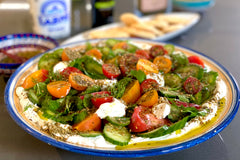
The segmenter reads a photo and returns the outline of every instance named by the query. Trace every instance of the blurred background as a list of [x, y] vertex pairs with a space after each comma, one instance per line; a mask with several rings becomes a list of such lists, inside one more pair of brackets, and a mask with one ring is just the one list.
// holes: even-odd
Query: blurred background
[[[214, 0], [206, 0], [206, 4], [202, 8], [195, 5], [195, 8], [190, 8], [191, 4], [181, 4], [183, 0], [63, 0], [63, 2], [71, 4], [68, 9], [69, 11], [70, 33], [65, 35], [61, 38], [53, 37], [54, 38], [60, 39], [60, 41], [81, 32], [104, 24], [104, 23], [117, 22], [119, 21], [119, 17], [122, 13], [129, 12], [134, 13], [139, 16], [147, 15], [157, 13], [161, 13], [175, 11], [195, 11], [200, 12], [214, 5]], [[14, 33], [32, 32], [36, 33], [36, 30], [34, 30], [34, 20], [38, 15], [38, 9], [45, 0], [0, 0], [0, 16], [1, 14], [0, 22], [1, 26], [0, 35], [1, 36]], [[106, 15], [106, 8], [110, 9], [110, 15], [109, 14], [104, 17], [99, 17], [99, 12], [105, 12]], [[106, 22], [95, 24], [97, 20], [107, 19], [105, 18], [111, 16], [109, 22]], [[96, 8], [96, 3], [101, 3], [100, 8]], [[201, 0], [195, 0], [195, 2], [201, 2]], [[109, 5], [111, 1], [113, 5]], [[193, 0], [188, 2], [194, 2]], [[180, 6], [185, 6], [185, 8]]]

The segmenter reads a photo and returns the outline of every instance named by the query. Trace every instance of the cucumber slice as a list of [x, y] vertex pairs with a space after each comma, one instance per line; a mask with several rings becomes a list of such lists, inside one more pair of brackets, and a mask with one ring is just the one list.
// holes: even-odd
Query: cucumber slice
[[121, 126], [117, 126], [110, 123], [107, 123], [104, 127], [103, 131], [103, 135], [105, 139], [106, 140], [111, 143], [117, 145], [123, 146], [128, 144], [130, 140], [131, 136], [131, 135], [127, 129], [126, 127]]
[[164, 75], [164, 79], [165, 85], [170, 87], [173, 88], [177, 88], [182, 86], [182, 81], [181, 77], [177, 74], [173, 73], [168, 73]]
[[171, 133], [175, 131], [183, 128], [188, 120], [193, 117], [189, 116], [186, 116], [188, 117], [185, 117], [181, 120], [177, 122], [170, 126], [165, 125], [161, 127], [151, 131], [144, 133], [137, 134], [137, 136], [143, 137], [152, 138], [163, 136]]
[[183, 79], [187, 79], [190, 76], [198, 78], [200, 80], [202, 79], [204, 71], [202, 67], [198, 65], [192, 64], [187, 65], [182, 67], [177, 68], [174, 72], [180, 75]]
[[99, 131], [91, 131], [89, 132], [83, 132], [79, 133], [80, 136], [85, 137], [96, 137], [101, 135], [103, 134]]
[[130, 117], [108, 117], [110, 116], [106, 117], [106, 120], [115, 125], [120, 126], [126, 126], [130, 124]]
[[167, 50], [167, 51], [169, 55], [173, 53], [175, 49], [174, 45], [170, 44], [166, 44], [165, 46], [164, 44], [164, 49]]
[[47, 53], [43, 55], [40, 59], [38, 63], [38, 69], [41, 69], [52, 70], [53, 66], [58, 63], [61, 59], [61, 55], [63, 51], [63, 49], [60, 49], [56, 50], [52, 53]]
[[160, 94], [165, 97], [170, 98], [176, 98], [180, 100], [181, 101], [185, 102], [189, 102], [189, 98], [190, 98], [188, 95], [173, 91], [169, 90], [160, 90]]
[[202, 79], [202, 82], [206, 84], [211, 84], [212, 85], [213, 83], [214, 85], [218, 76], [218, 73], [213, 71], [211, 71], [209, 72], [204, 73], [204, 75]]

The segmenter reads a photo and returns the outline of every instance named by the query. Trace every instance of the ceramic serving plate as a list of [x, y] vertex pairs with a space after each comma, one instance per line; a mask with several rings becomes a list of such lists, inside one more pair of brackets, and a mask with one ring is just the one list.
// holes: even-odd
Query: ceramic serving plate
[[[114, 149], [97, 147], [97, 148], [85, 145], [77, 145], [54, 139], [49, 135], [41, 130], [29, 120], [24, 116], [22, 108], [20, 105], [19, 100], [15, 92], [17, 87], [22, 83], [23, 79], [35, 69], [37, 65], [40, 55], [29, 60], [18, 68], [16, 72], [11, 76], [7, 84], [5, 91], [5, 102], [10, 115], [14, 119], [16, 123], [20, 126], [27, 132], [38, 139], [56, 147], [75, 152], [86, 154], [102, 156], [115, 157], [138, 157], [151, 156], [169, 153], [181, 150], [188, 148], [205, 141], [212, 137], [221, 131], [231, 122], [235, 115], [238, 109], [239, 105], [239, 90], [236, 82], [230, 73], [220, 64], [211, 58], [203, 54], [193, 50], [181, 46], [175, 45], [176, 49], [182, 51], [188, 55], [197, 55], [204, 61], [205, 65], [207, 65], [213, 70], [218, 72], [221, 79], [225, 82], [227, 87], [226, 102], [226, 106], [222, 108], [217, 112], [217, 116], [212, 120], [199, 128], [191, 131], [189, 133], [178, 138], [171, 139], [166, 141], [166, 140], [146, 142], [134, 144], [122, 147], [118, 147]], [[137, 39], [128, 39], [131, 41], [138, 43], [159, 44], [164, 45], [164, 43], [160, 43], [152, 41], [143, 40]], [[75, 47], [79, 45], [84, 45], [87, 41], [82, 41], [63, 46], [61, 47]], [[91, 40], [90, 43], [94, 43], [100, 40]]]
[[[200, 14], [196, 13], [186, 12], [175, 12], [171, 13], [167, 13], [166, 15], [173, 17], [188, 19], [191, 21], [186, 25], [183, 27], [178, 29], [171, 32], [166, 33], [151, 40], [160, 41], [166, 41], [176, 37], [182, 34], [187, 31], [199, 22], [200, 18]], [[75, 42], [75, 41], [86, 40], [91, 39], [89, 35], [91, 31], [92, 32], [97, 31], [102, 31], [104, 32], [106, 30], [118, 27], [122, 27], [123, 25], [122, 23], [118, 22], [116, 23], [114, 23], [101, 26], [84, 32], [78, 34], [62, 42], [62, 46], [63, 45]], [[145, 16], [140, 18], [141, 22], [142, 20], [143, 22], [154, 18], [157, 15], [152, 15], [148, 16]]]

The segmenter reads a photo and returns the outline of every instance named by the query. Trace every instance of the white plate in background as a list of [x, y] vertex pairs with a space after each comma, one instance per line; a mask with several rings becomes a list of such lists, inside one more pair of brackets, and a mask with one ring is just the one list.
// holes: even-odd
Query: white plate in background
[[[172, 13], [167, 13], [167, 15], [182, 18], [191, 19], [191, 22], [184, 26], [183, 28], [170, 32], [151, 40], [160, 41], [166, 41], [176, 37], [187, 31], [200, 21], [200, 14], [196, 13], [186, 12], [174, 12]], [[118, 27], [124, 26], [124, 24], [120, 22], [116, 22], [118, 23], [114, 23], [101, 26], [84, 32], [78, 34], [68, 39], [61, 43], [61, 45], [63, 45], [79, 41], [83, 40], [87, 40], [90, 39], [88, 36], [90, 32], [100, 30], [105, 30]], [[155, 17], [157, 15], [151, 15], [149, 16], [145, 16], [140, 18], [141, 21], [149, 20]]]

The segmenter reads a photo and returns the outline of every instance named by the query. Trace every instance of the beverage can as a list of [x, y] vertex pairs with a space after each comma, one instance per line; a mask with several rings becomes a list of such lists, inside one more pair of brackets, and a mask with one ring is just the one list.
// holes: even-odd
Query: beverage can
[[41, 34], [52, 37], [52, 38], [59, 39], [67, 37], [71, 34], [71, 0], [29, 0], [30, 6], [30, 12], [32, 16], [33, 20], [33, 31], [36, 33]]

